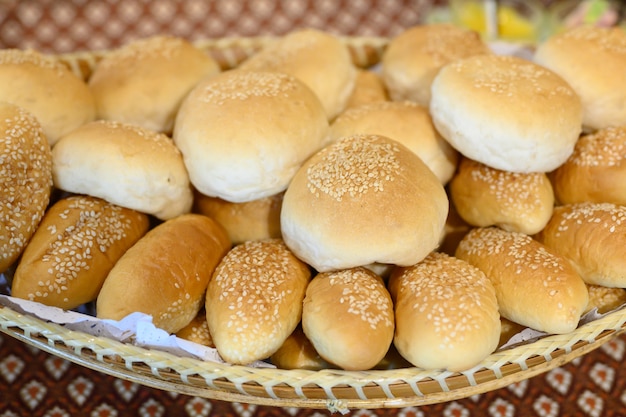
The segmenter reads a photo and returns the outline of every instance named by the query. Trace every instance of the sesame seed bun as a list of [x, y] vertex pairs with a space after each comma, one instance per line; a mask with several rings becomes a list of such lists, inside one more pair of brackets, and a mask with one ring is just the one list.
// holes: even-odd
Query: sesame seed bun
[[95, 98], [98, 119], [113, 120], [137, 125], [152, 130], [168, 133], [172, 131], [176, 114], [181, 103], [190, 90], [203, 78], [217, 74], [221, 70], [214, 59], [184, 39], [170, 36], [156, 36], [149, 38], [136, 40], [108, 53], [97, 65], [89, 80], [88, 84]]
[[208, 326], [206, 318], [206, 312], [204, 308], [202, 308], [196, 317], [191, 322], [176, 333], [177, 337], [196, 343], [213, 348], [215, 348]]
[[626, 152], [626, 126], [613, 128], [605, 128], [597, 131], [592, 134], [583, 135], [577, 142], [573, 153], [564, 164], [557, 168], [550, 176], [553, 182], [556, 199], [562, 204], [589, 202], [601, 203], [606, 202], [622, 205], [626, 205]]
[[626, 258], [623, 251], [626, 246], [626, 206], [615, 205], [610, 203], [580, 203], [564, 205], [556, 207], [552, 218], [543, 230], [537, 235], [537, 239], [557, 253], [569, 259], [574, 267], [586, 283], [611, 287], [626, 287]]
[[505, 231], [496, 227], [474, 228], [460, 242], [455, 255], [478, 268], [490, 279], [495, 289], [501, 316], [512, 321], [539, 331], [555, 334], [564, 334], [573, 331], [578, 325], [580, 318], [588, 303], [588, 292], [585, 283], [567, 259], [523, 233]]
[[530, 234], [534, 234], [538, 232], [544, 227], [551, 217], [554, 205], [554, 193], [550, 181], [545, 173], [517, 173], [498, 170], [464, 157], [459, 165], [459, 169], [450, 183], [449, 195], [459, 215], [470, 225], [483, 227], [496, 225], [505, 230]]
[[563, 79], [551, 71], [524, 59], [511, 56], [483, 55], [468, 58], [446, 65], [439, 73], [433, 82], [430, 110], [436, 128], [449, 143], [465, 156], [497, 169], [514, 172], [548, 172], [562, 164], [571, 154], [582, 129], [582, 109], [579, 97]]
[[95, 300], [105, 279], [115, 263], [133, 244], [147, 232], [149, 224], [147, 215], [108, 203], [103, 200], [86, 196], [72, 196], [58, 201], [47, 211], [39, 227], [27, 247], [15, 271], [12, 287], [12, 295], [18, 297], [65, 309], [72, 309], [82, 304]]
[[162, 223], [152, 229], [124, 254], [114, 266], [108, 275], [98, 296], [96, 304], [98, 318], [119, 320], [134, 312], [141, 312], [152, 316], [153, 322], [156, 326], [170, 333], [176, 333], [192, 321], [204, 305], [204, 295], [209, 281], [218, 263], [230, 248], [231, 244], [223, 228], [213, 220], [205, 216], [194, 214], [185, 214]]
[[389, 98], [385, 87], [379, 73], [372, 70], [358, 68], [354, 88], [346, 105], [346, 108], [356, 107], [364, 104], [382, 101], [387, 101]]
[[398, 102], [378, 101], [378, 102], [366, 104], [348, 109], [336, 118], [331, 125], [330, 135], [333, 142], [343, 137], [358, 134], [375, 134], [388, 137], [400, 142], [420, 157], [425, 164], [433, 171], [442, 184], [447, 183], [452, 177], [455, 171], [458, 160], [458, 153], [442, 138], [433, 125], [429, 112], [427, 108], [413, 102], [407, 101]]
[[0, 217], [2, 221], [0, 229], [0, 272], [7, 270], [18, 258], [35, 232], [49, 202], [52, 188], [52, 161], [50, 147], [39, 123], [34, 116], [24, 109], [8, 103], [0, 102], [0, 158], [2, 162], [0, 168], [0, 189], [3, 201], [0, 205]]
[[69, 192], [99, 197], [117, 205], [153, 215], [160, 219], [169, 219], [190, 211], [192, 205], [193, 195], [188, 175], [179, 151], [167, 136], [147, 129], [124, 123], [111, 121], [96, 121], [84, 125], [60, 139], [52, 150], [53, 166], [53, 179], [56, 187]]
[[411, 100], [425, 106], [429, 106], [431, 94], [430, 89], [433, 80], [441, 68], [448, 63], [471, 56], [491, 53], [489, 48], [480, 37], [478, 33], [449, 24], [434, 24], [420, 25], [408, 29], [391, 39], [381, 58], [382, 70], [382, 78], [392, 100], [396, 101]]
[[373, 368], [384, 358], [392, 342], [394, 329], [394, 321], [392, 300], [381, 278], [368, 269], [362, 268], [354, 268], [345, 270], [320, 273], [312, 280], [307, 288], [303, 305], [302, 324], [303, 331], [321, 357], [340, 368], [348, 370], [365, 370]]
[[426, 369], [444, 369], [452, 371], [461, 371], [473, 367], [495, 350], [499, 342], [501, 330], [500, 316], [494, 286], [481, 270], [459, 259], [440, 253], [433, 252], [421, 262], [413, 266], [396, 269], [390, 278], [389, 287], [393, 294], [396, 326], [394, 344], [402, 356], [415, 366]]
[[60, 137], [83, 124], [95, 119], [95, 104], [93, 96], [85, 82], [73, 73], [64, 65], [52, 58], [31, 50], [4, 49], [0, 51], [0, 101], [10, 102], [22, 107], [34, 115], [39, 122], [50, 145], [54, 145]]
[[329, 120], [331, 120], [345, 108], [355, 85], [356, 79], [356, 70], [347, 47], [340, 39], [333, 35], [316, 29], [307, 28], [294, 31], [276, 39], [262, 50], [245, 61], [238, 67], [243, 70], [254, 71], [276, 71], [288, 74], [300, 80], [314, 92], [321, 102]]
[[585, 313], [596, 308], [598, 313], [603, 314], [614, 310], [626, 304], [626, 288], [607, 287], [596, 285], [587, 285], [589, 296], [589, 302], [587, 307]]
[[586, 130], [590, 131], [607, 127], [626, 125], [626, 77], [623, 72], [626, 65], [626, 33], [621, 27], [604, 28], [585, 25], [554, 35], [538, 46], [533, 61], [554, 71], [567, 81], [580, 97], [583, 108], [583, 124]]
[[301, 319], [304, 295], [311, 276], [308, 266], [296, 258], [279, 238], [260, 241], [248, 242], [236, 246], [226, 254], [215, 271], [207, 289], [205, 306], [208, 325], [216, 347], [221, 356], [229, 363], [238, 364], [246, 364], [267, 358], [277, 351], [284, 342], [293, 332]]
[[320, 272], [379, 263], [407, 266], [420, 261], [438, 245], [448, 213], [448, 199], [441, 183], [421, 159], [402, 144], [386, 137], [374, 135], [353, 135], [328, 146], [309, 159], [296, 174], [284, 196], [281, 214], [281, 230], [286, 243], [296, 255]]
[[251, 201], [274, 195], [284, 191], [296, 171], [306, 159], [326, 144], [328, 140], [328, 122], [319, 100], [303, 83], [288, 75], [278, 73], [231, 70], [210, 78], [198, 84], [185, 100], [178, 114], [173, 136], [175, 142], [181, 151], [193, 185], [202, 194], [238, 203]]

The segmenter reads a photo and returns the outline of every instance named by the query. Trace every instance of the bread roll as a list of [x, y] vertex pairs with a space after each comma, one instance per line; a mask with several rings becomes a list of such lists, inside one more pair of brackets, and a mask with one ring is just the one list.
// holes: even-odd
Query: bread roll
[[0, 101], [10, 102], [25, 109], [34, 115], [42, 127], [46, 138], [51, 146], [55, 144], [59, 138], [83, 124], [95, 119], [95, 104], [93, 96], [86, 83], [72, 72], [64, 65], [53, 58], [31, 50], [4, 49], [0, 51]]
[[280, 369], [298, 369], [319, 370], [323, 369], [336, 368], [336, 366], [329, 363], [319, 355], [312, 344], [308, 339], [299, 325], [291, 335], [287, 338], [283, 344], [271, 357], [271, 363]]
[[206, 196], [196, 191], [194, 199], [194, 212], [206, 215], [212, 218], [222, 225], [226, 230], [232, 243], [238, 244], [251, 240], [260, 240], [281, 237], [280, 224], [280, 214], [284, 192], [275, 195], [243, 203], [233, 203], [219, 198]]
[[367, 370], [378, 364], [384, 357], [392, 343], [394, 328], [393, 305], [389, 294], [381, 278], [369, 270], [362, 267], [323, 273], [318, 274], [310, 283], [307, 289], [303, 307], [302, 324], [303, 331], [321, 357], [338, 367], [348, 370]]
[[72, 196], [58, 201], [47, 211], [39, 227], [26, 248], [15, 272], [11, 291], [13, 296], [65, 309], [71, 309], [95, 300], [107, 275], [121, 256], [147, 232], [149, 223], [147, 215], [117, 206], [96, 198], [85, 196]]
[[221, 226], [208, 217], [196, 214], [186, 214], [166, 221], [152, 229], [122, 256], [109, 273], [97, 298], [97, 318], [119, 320], [134, 312], [140, 312], [151, 315], [156, 326], [170, 333], [176, 333], [191, 322], [203, 306], [205, 291], [214, 270], [231, 245], [226, 233]]
[[601, 203], [606, 202], [622, 205], [626, 205], [626, 152], [626, 125], [622, 127], [600, 129], [592, 134], [583, 135], [577, 142], [573, 153], [564, 164], [557, 168], [551, 175], [554, 186], [554, 192], [559, 203], [566, 204], [588, 202]]
[[394, 343], [400, 354], [415, 366], [426, 369], [444, 369], [452, 371], [461, 371], [473, 367], [495, 350], [500, 338], [501, 325], [495, 290], [491, 282], [481, 270], [461, 260], [442, 253], [433, 252], [421, 262], [413, 266], [395, 269], [390, 278], [389, 288], [393, 293], [396, 329]]
[[153, 215], [162, 220], [169, 219], [190, 211], [193, 199], [192, 190], [187, 172], [180, 152], [166, 135], [133, 125], [111, 121], [96, 121], [84, 125], [60, 139], [52, 151], [53, 165], [53, 179], [56, 187], [69, 192], [99, 197], [117, 205]]
[[94, 95], [98, 119], [113, 120], [132, 124], [156, 131], [170, 133], [179, 107], [184, 98], [197, 83], [204, 78], [217, 74], [220, 70], [217, 62], [206, 53], [192, 45], [189, 41], [173, 36], [155, 36], [148, 38], [136, 40], [106, 54], [95, 68], [89, 80], [88, 84]]
[[569, 260], [585, 282], [589, 284], [610, 287], [626, 287], [626, 256], [624, 256], [624, 247], [626, 247], [626, 206], [621, 206], [608, 203], [580, 203], [556, 207], [552, 217], [544, 229], [537, 235], [537, 239], [545, 245]]
[[556, 334], [569, 333], [577, 327], [580, 317], [588, 303], [588, 293], [584, 282], [571, 265], [568, 260], [525, 234], [505, 231], [496, 227], [474, 229], [464, 237], [457, 248], [456, 256], [481, 269], [491, 281], [495, 289], [501, 316], [515, 322], [539, 331]]
[[231, 364], [246, 364], [267, 358], [276, 352], [294, 330], [300, 321], [302, 313], [302, 302], [311, 273], [308, 267], [294, 256], [279, 238], [260, 241], [250, 241], [234, 247], [219, 264], [208, 286], [205, 304], [208, 325], [216, 347], [223, 359]]
[[470, 225], [483, 227], [495, 225], [507, 231], [519, 232], [527, 234], [534, 234], [540, 231], [550, 219], [554, 205], [554, 194], [550, 180], [545, 173], [517, 173], [499, 170], [469, 159], [463, 158], [455, 175], [450, 184], [449, 195], [459, 214]]
[[357, 69], [354, 89], [353, 90], [346, 105], [346, 108], [357, 107], [364, 104], [388, 100], [388, 94], [379, 73], [372, 70], [364, 69]]
[[331, 120], [345, 108], [355, 85], [356, 79], [356, 70], [347, 47], [340, 39], [330, 33], [310, 28], [295, 30], [277, 39], [239, 65], [240, 69], [250, 71], [276, 71], [288, 74], [300, 80], [312, 90], [321, 102], [328, 119]]
[[388, 137], [401, 143], [419, 156], [422, 160], [435, 174], [442, 184], [446, 184], [453, 176], [458, 162], [458, 152], [448, 144], [435, 129], [427, 108], [410, 101], [397, 102], [379, 101], [374, 103], [366, 104], [348, 109], [336, 118], [331, 125], [330, 133], [331, 139], [335, 141], [343, 137], [358, 134], [374, 134]]
[[586, 130], [591, 131], [599, 129], [626, 125], [626, 77], [623, 70], [626, 65], [626, 32], [621, 27], [607, 28], [584, 25], [554, 35], [538, 46], [534, 56], [535, 62], [550, 69], [561, 76], [574, 90], [580, 98], [583, 106], [583, 124]]
[[176, 333], [177, 337], [196, 343], [213, 348], [215, 348], [208, 326], [205, 309], [203, 307], [191, 322]]
[[303, 83], [288, 75], [268, 72], [262, 73], [233, 70], [219, 74], [198, 84], [186, 98], [177, 117], [174, 133], [175, 142], [182, 152], [191, 181], [198, 191], [205, 195], [238, 203], [251, 201], [275, 195], [285, 190], [292, 177], [303, 162], [328, 142], [328, 122], [319, 100]]
[[588, 285], [589, 298], [589, 302], [585, 311], [585, 313], [597, 308], [597, 313], [604, 314], [626, 304], [626, 289], [622, 288], [612, 288], [595, 285]]
[[442, 23], [421, 25], [410, 28], [391, 39], [381, 58], [382, 70], [382, 78], [392, 100], [396, 101], [411, 100], [427, 107], [429, 106], [431, 94], [431, 85], [439, 70], [448, 63], [471, 56], [491, 53], [490, 49], [477, 32], [472, 31], [449, 24]]
[[24, 109], [8, 103], [0, 102], [0, 189], [1, 193], [0, 216], [1, 220], [0, 235], [0, 273], [6, 271], [18, 258], [35, 232], [50, 200], [52, 185], [52, 163], [50, 147], [39, 123], [34, 116]]
[[441, 69], [433, 82], [430, 110], [434, 125], [444, 138], [464, 156], [500, 170], [515, 172], [549, 172], [561, 165], [570, 155], [582, 129], [582, 109], [579, 97], [563, 79], [551, 71], [527, 60], [512, 56], [482, 55], [459, 60], [447, 65]]
[[325, 148], [309, 159], [296, 174], [284, 196], [281, 214], [281, 230], [286, 243], [296, 255], [321, 272], [379, 263], [407, 266], [420, 261], [438, 245], [448, 213], [448, 199], [441, 183], [420, 158], [403, 145], [386, 137], [375, 135], [353, 135], [345, 138]]

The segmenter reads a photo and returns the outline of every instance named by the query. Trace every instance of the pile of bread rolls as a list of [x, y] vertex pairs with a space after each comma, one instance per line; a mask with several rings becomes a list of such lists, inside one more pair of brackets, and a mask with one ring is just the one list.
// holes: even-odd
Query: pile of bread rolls
[[214, 347], [228, 363], [245, 365], [263, 359], [281, 368], [361, 370], [412, 366], [460, 371], [474, 367], [501, 345], [508, 329], [529, 328], [548, 333], [572, 333], [585, 311], [614, 309], [626, 299], [626, 144], [626, 34], [619, 29], [579, 28], [557, 35], [537, 47], [534, 60], [496, 54], [477, 34], [445, 23], [414, 27], [390, 40], [377, 68], [356, 68], [345, 43], [335, 35], [312, 29], [298, 30], [277, 39], [234, 69], [222, 70], [212, 57], [181, 38], [162, 36], [135, 41], [107, 53], [87, 80], [80, 79], [53, 58], [33, 51], [0, 50], [0, 167], [2, 224], [0, 270], [11, 278], [11, 296], [68, 309], [94, 302], [98, 317], [117, 320], [137, 311], [151, 315], [156, 326], [181, 337]]

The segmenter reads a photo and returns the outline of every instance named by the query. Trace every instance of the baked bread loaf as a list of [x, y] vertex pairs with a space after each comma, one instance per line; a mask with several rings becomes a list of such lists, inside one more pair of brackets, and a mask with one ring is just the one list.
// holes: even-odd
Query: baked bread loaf
[[293, 31], [277, 39], [239, 65], [240, 69], [250, 71], [275, 71], [288, 74], [300, 80], [311, 89], [319, 99], [322, 104], [328, 119], [331, 120], [345, 108], [355, 85], [356, 79], [356, 70], [347, 46], [337, 37], [329, 33], [311, 28], [306, 28]]
[[112, 120], [132, 124], [160, 132], [171, 133], [179, 106], [191, 89], [201, 80], [220, 72], [220, 68], [216, 61], [205, 52], [195, 47], [188, 41], [182, 38], [171, 36], [154, 36], [133, 41], [106, 54], [96, 66], [88, 82], [95, 99], [97, 119]]
[[346, 105], [346, 108], [356, 107], [361, 105], [381, 101], [387, 101], [389, 98], [385, 87], [379, 73], [372, 70], [364, 69], [357, 69], [354, 89], [353, 90]]
[[401, 143], [419, 156], [422, 160], [435, 174], [442, 184], [446, 184], [453, 176], [458, 162], [458, 152], [442, 138], [433, 125], [430, 115], [427, 108], [410, 101], [394, 102], [384, 100], [347, 109], [335, 119], [331, 125], [330, 134], [332, 140], [336, 141], [343, 137], [358, 134], [374, 134], [388, 137]]
[[420, 158], [399, 142], [379, 135], [352, 135], [328, 146], [308, 160], [295, 175], [284, 196], [281, 214], [281, 229], [285, 242], [296, 255], [320, 272], [349, 268], [377, 263], [407, 266], [419, 262], [438, 245], [446, 220], [449, 205], [447, 196], [441, 183]]
[[156, 326], [170, 333], [178, 332], [195, 318], [203, 306], [206, 288], [214, 270], [231, 245], [226, 233], [220, 225], [206, 216], [195, 214], [186, 214], [166, 221], [153, 228], [122, 256], [109, 273], [98, 296], [96, 304], [96, 313], [98, 318], [119, 320], [134, 312], [140, 312], [151, 315]]
[[466, 235], [457, 248], [456, 257], [464, 260], [482, 270], [491, 281], [495, 289], [501, 316], [508, 319], [536, 330], [554, 334], [569, 333], [575, 329], [588, 302], [588, 293], [586, 285], [567, 259], [522, 233], [505, 231], [496, 227], [474, 229]]
[[450, 183], [449, 196], [460, 216], [470, 225], [482, 227], [495, 225], [507, 231], [519, 232], [527, 234], [534, 234], [540, 231], [548, 222], [552, 214], [555, 199], [551, 183], [546, 173], [518, 173], [499, 170], [464, 157], [459, 165], [459, 169]]
[[587, 131], [626, 125], [626, 78], [623, 73], [626, 62], [626, 32], [621, 27], [606, 28], [583, 25], [554, 35], [538, 46], [533, 58], [535, 62], [550, 69], [561, 76], [574, 90], [580, 98], [583, 106], [583, 125]]
[[553, 72], [534, 63], [518, 57], [497, 55], [480, 55], [456, 61], [447, 65], [440, 70], [432, 84], [432, 95], [430, 111], [435, 127], [446, 140], [464, 156], [500, 170], [515, 172], [549, 172], [561, 165], [571, 154], [582, 129], [582, 107], [578, 95], [563, 79]]
[[292, 177], [303, 162], [328, 142], [328, 122], [320, 102], [310, 89], [293, 77], [279, 73], [232, 70], [221, 73], [198, 84], [186, 98], [178, 113], [173, 136], [175, 142], [181, 151], [193, 185], [202, 194], [238, 203], [251, 201], [275, 195], [285, 190]]
[[211, 336], [206, 318], [206, 312], [204, 308], [202, 308], [195, 318], [191, 322], [176, 333], [177, 337], [196, 343], [213, 348], [215, 348], [215, 345]]
[[225, 361], [234, 364], [246, 364], [268, 358], [278, 350], [295, 329], [302, 317], [302, 303], [307, 285], [311, 277], [311, 272], [307, 265], [296, 258], [279, 238], [260, 241], [249, 241], [235, 247], [227, 253], [215, 271], [207, 289], [205, 303], [208, 326], [218, 352]]
[[285, 341], [281, 347], [270, 357], [271, 363], [280, 369], [298, 369], [319, 370], [323, 369], [336, 368], [336, 366], [329, 363], [319, 355], [312, 344], [308, 339], [299, 325], [290, 336]]
[[394, 301], [395, 327], [394, 344], [400, 354], [415, 366], [425, 369], [443, 369], [453, 371], [463, 371], [476, 365], [496, 349], [500, 338], [501, 324], [495, 290], [491, 282], [481, 270], [464, 261], [439, 252], [433, 252], [422, 261], [410, 267], [398, 268], [392, 273], [388, 285]]
[[303, 305], [302, 324], [303, 331], [321, 357], [340, 368], [348, 370], [366, 370], [374, 367], [384, 358], [392, 342], [394, 330], [394, 320], [392, 300], [381, 278], [368, 269], [359, 267], [344, 270], [320, 273], [309, 283]]
[[626, 287], [626, 256], [624, 256], [624, 247], [626, 247], [626, 206], [616, 205], [609, 203], [579, 203], [560, 206], [556, 207], [552, 217], [544, 229], [537, 235], [537, 239], [552, 250], [568, 259], [585, 282], [589, 284], [610, 287]]
[[626, 125], [620, 127], [606, 128], [584, 135], [577, 141], [573, 153], [566, 162], [556, 169], [550, 176], [553, 183], [556, 199], [561, 204], [567, 204], [587, 202], [602, 203], [606, 202], [621, 205], [626, 205], [626, 152]]
[[72, 309], [96, 299], [106, 277], [120, 257], [147, 232], [149, 225], [148, 215], [117, 206], [100, 199], [86, 196], [73, 196], [59, 200], [49, 208], [22, 256], [14, 275], [11, 292], [13, 296], [65, 309]]
[[55, 144], [59, 138], [83, 124], [95, 119], [95, 104], [93, 96], [86, 83], [54, 58], [32, 50], [5, 49], [0, 51], [0, 101], [9, 102], [23, 108], [35, 116], [42, 127], [46, 138], [51, 146]]
[[381, 58], [381, 66], [382, 78], [392, 100], [397, 101], [410, 100], [427, 107], [429, 106], [431, 94], [431, 85], [439, 70], [448, 63], [475, 55], [491, 54], [491, 50], [481, 38], [477, 32], [458, 27], [451, 24], [442, 23], [421, 25], [410, 28], [404, 31], [390, 40]]
[[31, 237], [35, 232], [50, 200], [52, 185], [52, 161], [50, 147], [38, 121], [31, 113], [15, 105], [0, 101], [0, 189], [1, 193], [0, 216], [1, 220], [0, 235], [0, 274], [13, 265], [27, 245]]
[[70, 192], [98, 197], [117, 205], [153, 215], [163, 221], [191, 211], [193, 195], [188, 175], [180, 152], [166, 135], [133, 125], [112, 121], [96, 121], [81, 126], [59, 140], [52, 150], [54, 184], [57, 188]]

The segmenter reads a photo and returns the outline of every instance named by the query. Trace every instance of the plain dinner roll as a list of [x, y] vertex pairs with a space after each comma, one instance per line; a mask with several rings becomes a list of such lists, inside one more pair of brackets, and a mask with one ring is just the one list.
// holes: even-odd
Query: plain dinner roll
[[563, 79], [551, 71], [527, 60], [513, 56], [483, 55], [468, 58], [446, 65], [439, 73], [433, 82], [430, 110], [436, 128], [449, 143], [465, 156], [497, 169], [515, 172], [548, 172], [562, 164], [570, 155], [582, 129], [582, 109], [579, 97]]
[[185, 96], [201, 79], [218, 73], [220, 69], [216, 61], [203, 51], [193, 46], [189, 41], [174, 36], [156, 36], [149, 38], [136, 40], [106, 54], [95, 68], [88, 82], [95, 99], [98, 119], [113, 120], [133, 124], [157, 131], [169, 133], [172, 129], [177, 111]]
[[52, 152], [53, 164], [53, 178], [55, 186], [65, 191], [99, 197], [117, 205], [153, 215], [160, 219], [168, 219], [189, 212], [192, 205], [193, 195], [188, 175], [180, 152], [166, 135], [133, 125], [110, 121], [95, 121], [82, 126], [62, 138], [54, 147]]
[[429, 106], [431, 94], [430, 88], [433, 80], [441, 68], [448, 63], [471, 56], [491, 53], [489, 47], [480, 37], [478, 33], [449, 24], [442, 23], [421, 25], [407, 29], [397, 36], [391, 39], [381, 58], [381, 64], [382, 78], [392, 100], [397, 101], [410, 100], [425, 106]]
[[329, 33], [310, 28], [296, 30], [278, 38], [261, 50], [239, 65], [239, 69], [253, 71], [276, 71], [288, 74], [300, 80], [314, 92], [321, 102], [329, 120], [331, 120], [345, 108], [355, 85], [357, 72], [347, 46], [337, 37]]
[[421, 158], [443, 184], [447, 183], [454, 174], [458, 160], [458, 152], [448, 144], [435, 129], [427, 108], [410, 101], [395, 102], [385, 101], [379, 101], [347, 109], [332, 122], [330, 131], [331, 139], [335, 141], [343, 137], [358, 134], [375, 134], [391, 138], [403, 144]]
[[583, 124], [587, 130], [591, 130], [626, 125], [626, 76], [623, 71], [626, 66], [626, 33], [621, 27], [604, 28], [585, 25], [554, 35], [538, 46], [534, 56], [535, 62], [553, 70], [569, 83], [580, 97], [583, 108]]
[[461, 260], [442, 253], [433, 252], [422, 261], [413, 266], [396, 269], [392, 274], [388, 285], [393, 294], [396, 327], [395, 331], [394, 344], [400, 354], [415, 366], [425, 369], [444, 369], [452, 371], [461, 371], [473, 367], [495, 350], [499, 342], [501, 331], [501, 324], [495, 290], [491, 282], [481, 270]]
[[379, 135], [353, 135], [345, 138], [328, 146], [309, 159], [296, 174], [285, 194], [281, 214], [281, 230], [285, 241], [295, 254], [320, 272], [379, 263], [407, 266], [420, 261], [437, 246], [445, 224], [449, 205], [447, 196], [441, 183], [420, 158], [399, 142]]
[[270, 358], [272, 364], [281, 369], [299, 369], [318, 370], [332, 368], [336, 368], [336, 366], [329, 363], [318, 354], [313, 345], [308, 339], [299, 325], [290, 336], [285, 340], [283, 344]]
[[0, 274], [8, 269], [18, 258], [35, 232], [50, 200], [52, 185], [52, 161], [50, 147], [39, 123], [34, 116], [24, 109], [8, 103], [0, 102], [0, 189], [1, 193], [0, 216]]
[[173, 138], [182, 153], [193, 185], [202, 194], [238, 203], [251, 201], [274, 195], [284, 191], [295, 173], [304, 161], [327, 143], [329, 126], [323, 109], [318, 99], [309, 88], [293, 77], [278, 73], [231, 70], [205, 80], [196, 86], [184, 101], [177, 117]]
[[95, 104], [93, 96], [86, 83], [62, 64], [54, 59], [32, 50], [5, 49], [0, 51], [0, 101], [10, 102], [22, 107], [34, 115], [40, 124], [50, 145], [54, 145], [60, 137], [83, 124], [95, 119]]
[[373, 70], [363, 69], [358, 69], [354, 88], [346, 105], [346, 108], [355, 107], [365, 104], [381, 101], [387, 101], [389, 98], [385, 87], [379, 73]]

